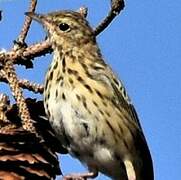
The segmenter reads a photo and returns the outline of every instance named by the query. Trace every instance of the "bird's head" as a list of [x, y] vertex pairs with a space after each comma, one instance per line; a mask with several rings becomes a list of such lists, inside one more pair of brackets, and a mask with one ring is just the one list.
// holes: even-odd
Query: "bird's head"
[[25, 13], [25, 14], [38, 22], [43, 25], [43, 26], [47, 32], [49, 38], [53, 45], [54, 44], [63, 45], [63, 46], [67, 44], [73, 46], [78, 46], [84, 45], [90, 42], [95, 42], [95, 38], [94, 33], [88, 22], [83, 15], [78, 12], [70, 11], [57, 11], [59, 12], [55, 12], [47, 14], [38, 14], [31, 12], [29, 12]]

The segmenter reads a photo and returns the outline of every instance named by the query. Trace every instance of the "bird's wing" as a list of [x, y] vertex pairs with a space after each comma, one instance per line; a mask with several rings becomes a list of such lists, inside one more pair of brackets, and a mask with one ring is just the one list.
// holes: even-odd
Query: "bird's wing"
[[112, 87], [114, 91], [114, 96], [116, 96], [118, 100], [116, 103], [117, 103], [119, 107], [120, 105], [120, 108], [124, 108], [124, 110], [128, 112], [128, 113], [131, 117], [131, 119], [135, 121], [138, 127], [141, 129], [141, 126], [139, 121], [138, 116], [134, 107], [125, 89], [125, 87], [124, 87], [122, 82], [116, 78], [115, 79], [115, 75], [111, 74], [112, 76], [112, 78], [110, 78]]
[[104, 64], [94, 63], [94, 69], [92, 69], [90, 73], [92, 78], [95, 80], [100, 82], [104, 84], [105, 87], [107, 87], [107, 93], [112, 102], [115, 104], [120, 111], [124, 111], [127, 114], [129, 114], [129, 120], [130, 118], [133, 124], [134, 121], [134, 123], [138, 128], [138, 129], [142, 130], [141, 127], [137, 114], [133, 105], [130, 99], [127, 94], [122, 82], [119, 80], [118, 79], [109, 66]]
[[114, 103], [117, 104], [118, 108], [121, 108], [128, 113], [131, 117], [130, 119], [134, 121], [140, 130], [142, 130], [138, 117], [138, 116], [134, 107], [126, 91], [125, 87], [124, 87], [122, 82], [115, 76], [110, 67], [107, 67], [106, 71], [107, 71], [105, 75], [108, 78], [114, 93], [112, 98], [113, 98]]

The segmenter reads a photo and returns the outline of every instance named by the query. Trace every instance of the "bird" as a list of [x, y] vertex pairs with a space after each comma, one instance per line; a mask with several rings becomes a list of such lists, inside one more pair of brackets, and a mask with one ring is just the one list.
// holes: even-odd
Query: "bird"
[[26, 12], [25, 14], [42, 25], [52, 46], [53, 52], [52, 60], [45, 76], [44, 89], [44, 107], [49, 121], [59, 141], [69, 154], [78, 160], [87, 167], [88, 172], [64, 176], [65, 179], [77, 179], [96, 178], [98, 173], [102, 173], [110, 178], [114, 180], [153, 180], [154, 178], [152, 157], [135, 109], [122, 82], [105, 61], [98, 45], [94, 31], [85, 17], [81, 13], [70, 10], [61, 10], [44, 14], [40, 14], [32, 12]]

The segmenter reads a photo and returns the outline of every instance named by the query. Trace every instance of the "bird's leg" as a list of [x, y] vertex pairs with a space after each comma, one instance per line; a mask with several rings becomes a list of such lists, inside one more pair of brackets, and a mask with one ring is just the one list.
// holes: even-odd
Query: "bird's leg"
[[135, 171], [133, 165], [129, 160], [125, 160], [124, 163], [125, 165], [128, 178], [128, 180], [136, 180], [136, 176]]
[[66, 174], [63, 178], [63, 180], [86, 180], [88, 178], [93, 178], [97, 177], [98, 173], [99, 172], [95, 172], [91, 171], [93, 172], [78, 173], [75, 173], [67, 175]]

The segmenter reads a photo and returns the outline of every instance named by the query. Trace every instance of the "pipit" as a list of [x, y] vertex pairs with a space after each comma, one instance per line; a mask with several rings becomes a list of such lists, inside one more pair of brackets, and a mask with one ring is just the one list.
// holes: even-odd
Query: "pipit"
[[122, 83], [113, 72], [111, 68], [104, 61], [99, 48], [97, 44], [93, 29], [90, 26], [88, 22], [80, 13], [71, 11], [60, 11], [42, 15], [44, 14], [26, 13], [26, 14], [43, 25], [47, 33], [53, 49], [53, 59], [46, 75], [44, 93], [44, 107], [49, 120], [60, 142], [68, 151], [71, 155], [79, 160], [88, 167], [90, 173], [81, 174], [78, 176], [65, 176], [65, 179], [78, 179], [90, 177], [96, 177], [99, 171], [116, 180], [153, 180], [153, 169], [151, 156], [141, 127], [134, 107]]

